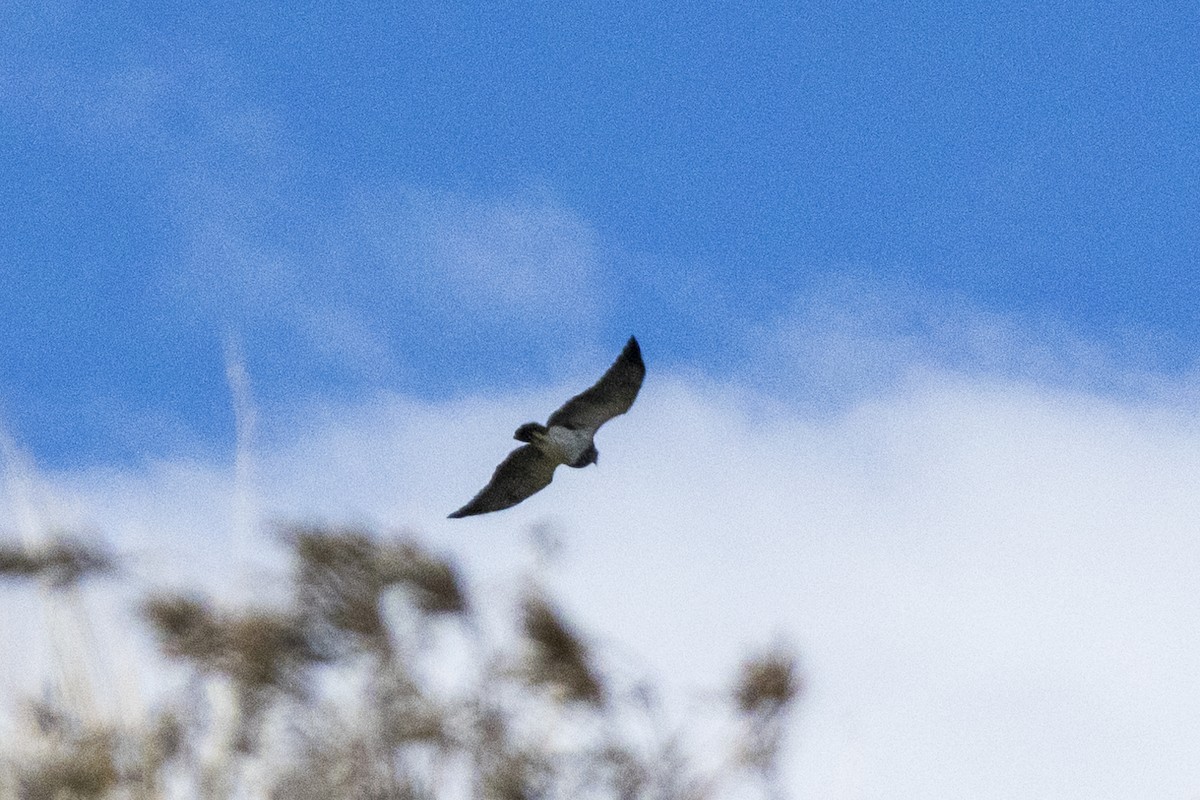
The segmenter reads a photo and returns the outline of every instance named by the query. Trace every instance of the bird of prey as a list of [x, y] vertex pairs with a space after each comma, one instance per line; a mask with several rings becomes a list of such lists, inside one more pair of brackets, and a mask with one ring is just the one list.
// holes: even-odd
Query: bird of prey
[[569, 400], [549, 417], [546, 425], [532, 422], [519, 426], [514, 435], [514, 439], [527, 443], [510, 453], [496, 469], [490, 481], [472, 500], [448, 517], [458, 518], [501, 510], [516, 505], [551, 483], [555, 469], [562, 464], [578, 469], [598, 462], [598, 452], [592, 441], [596, 431], [608, 420], [627, 411], [633, 403], [642, 384], [646, 372], [638, 342], [631, 336], [618, 358], [594, 385]]

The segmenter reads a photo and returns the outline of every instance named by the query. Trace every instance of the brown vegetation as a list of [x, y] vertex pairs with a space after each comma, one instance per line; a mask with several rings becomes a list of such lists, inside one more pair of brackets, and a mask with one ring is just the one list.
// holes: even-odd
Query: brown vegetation
[[[536, 586], [525, 591], [506, 632], [491, 632], [457, 565], [410, 538], [381, 538], [369, 530], [299, 525], [284, 531], [293, 557], [289, 606], [227, 608], [200, 595], [156, 594], [141, 601], [140, 618], [150, 629], [168, 669], [183, 670], [190, 688], [165, 697], [149, 719], [100, 722], [50, 690], [47, 700], [27, 705], [21, 746], [0, 745], [0, 797], [46, 800], [268, 797], [279, 800], [414, 800], [418, 798], [692, 800], [757, 791], [779, 795], [778, 759], [785, 724], [802, 688], [795, 657], [781, 648], [747, 660], [719, 706], [706, 710], [706, 723], [732, 732], [722, 753], [696, 744], [684, 719], [671, 723], [645, 682], [615, 674], [599, 651]], [[0, 578], [56, 594], [71, 591], [90, 576], [121, 575], [117, 558], [80, 540], [58, 537], [39, 550], [0, 544]]]

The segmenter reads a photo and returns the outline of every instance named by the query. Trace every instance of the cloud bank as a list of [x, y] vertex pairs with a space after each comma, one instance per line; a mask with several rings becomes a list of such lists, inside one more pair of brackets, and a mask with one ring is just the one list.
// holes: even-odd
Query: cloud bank
[[[255, 494], [261, 519], [307, 517], [413, 526], [463, 559], [481, 583], [497, 586], [521, 571], [527, 527], [550, 520], [568, 547], [554, 579], [568, 606], [600, 641], [645, 658], [639, 665], [689, 691], [722, 684], [746, 647], [783, 637], [801, 648], [809, 685], [787, 759], [787, 774], [798, 797], [1185, 797], [1200, 787], [1200, 770], [1191, 756], [1200, 735], [1197, 575], [1200, 427], [1190, 409], [1165, 402], [1131, 401], [1013, 381], [928, 372], [831, 414], [815, 415], [750, 390], [661, 373], [651, 376], [634, 410], [601, 432], [602, 468], [561, 472], [551, 488], [503, 515], [451, 522], [444, 515], [476, 491], [508, 448], [516, 423], [542, 417], [576, 386], [435, 404], [389, 394], [353, 406], [293, 409], [283, 428], [255, 453]], [[93, 523], [139, 559], [138, 573], [153, 584], [222, 571], [233, 557], [245, 558], [243, 589], [273, 568], [259, 547], [238, 542], [233, 463], [173, 460], [130, 471], [65, 472], [41, 477], [40, 513], [64, 523]]]

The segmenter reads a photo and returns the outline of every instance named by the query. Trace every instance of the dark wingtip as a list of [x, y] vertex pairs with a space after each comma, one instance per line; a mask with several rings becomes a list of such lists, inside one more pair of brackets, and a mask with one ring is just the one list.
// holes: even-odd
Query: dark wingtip
[[459, 509], [448, 515], [447, 519], [454, 519], [467, 517], [487, 513], [488, 509], [482, 507], [476, 502], [479, 498], [476, 498]]
[[622, 356], [630, 358], [640, 363], [642, 362], [642, 357], [639, 344], [635, 336], [631, 335], [623, 351]]

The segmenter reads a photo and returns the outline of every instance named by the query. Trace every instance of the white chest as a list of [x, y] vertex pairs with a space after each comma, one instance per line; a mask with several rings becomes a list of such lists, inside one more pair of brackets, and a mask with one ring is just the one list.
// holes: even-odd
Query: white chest
[[555, 450], [562, 463], [572, 463], [578, 460], [582, 455], [592, 444], [592, 437], [589, 431], [573, 430], [563, 427], [553, 426], [548, 429], [546, 438]]

